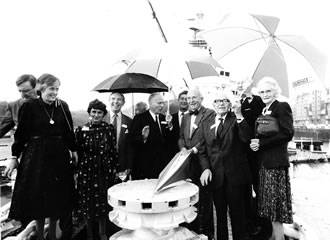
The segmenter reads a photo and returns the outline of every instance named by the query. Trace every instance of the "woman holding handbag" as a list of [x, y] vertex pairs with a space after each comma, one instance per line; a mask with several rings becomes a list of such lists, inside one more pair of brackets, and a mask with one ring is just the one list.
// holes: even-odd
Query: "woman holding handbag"
[[261, 117], [256, 124], [262, 124], [259, 126], [256, 125], [256, 138], [251, 140], [250, 147], [256, 153], [261, 165], [259, 172], [259, 190], [258, 213], [261, 217], [265, 217], [271, 220], [273, 229], [271, 240], [284, 240], [283, 223], [292, 223], [292, 209], [291, 190], [289, 174], [288, 170], [289, 164], [287, 147], [288, 143], [292, 138], [294, 134], [292, 111], [287, 102], [280, 102], [276, 99], [280, 93], [280, 89], [276, 80], [270, 77], [264, 77], [257, 85], [258, 92], [266, 106], [263, 111], [263, 115], [269, 117]]
[[14, 142], [12, 146], [12, 158], [7, 168], [6, 172], [9, 176], [16, 167], [17, 173], [9, 216], [12, 219], [23, 220], [27, 219], [36, 220], [37, 225], [37, 235], [39, 240], [43, 240], [45, 218], [49, 218], [49, 230], [48, 235], [51, 240], [56, 239], [56, 221], [61, 217], [71, 211], [73, 206], [73, 192], [74, 186], [72, 169], [70, 165], [70, 157], [72, 156], [74, 161], [77, 161], [76, 145], [71, 115], [67, 104], [63, 101], [57, 98], [60, 83], [59, 79], [50, 74], [44, 74], [38, 79], [40, 86], [41, 97], [30, 100], [24, 103], [19, 111], [18, 118], [18, 126], [14, 136]]

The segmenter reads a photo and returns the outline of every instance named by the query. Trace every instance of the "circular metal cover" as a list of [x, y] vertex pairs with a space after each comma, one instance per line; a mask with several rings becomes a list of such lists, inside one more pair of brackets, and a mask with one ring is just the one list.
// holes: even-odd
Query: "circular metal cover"
[[148, 179], [144, 180], [139, 180], [124, 182], [116, 185], [108, 189], [108, 203], [114, 208], [118, 208], [124, 211], [138, 213], [157, 213], [175, 211], [189, 207], [198, 202], [198, 194], [199, 190], [197, 186], [191, 183], [187, 182], [172, 188], [170, 188], [159, 193], [155, 193], [155, 189], [158, 181], [157, 179]]

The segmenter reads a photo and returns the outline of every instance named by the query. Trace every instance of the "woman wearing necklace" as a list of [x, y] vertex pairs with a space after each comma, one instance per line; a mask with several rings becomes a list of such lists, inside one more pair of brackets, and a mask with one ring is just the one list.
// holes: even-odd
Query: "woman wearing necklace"
[[266, 134], [265, 132], [262, 134], [257, 132], [257, 138], [251, 140], [250, 148], [256, 152], [257, 157], [261, 164], [259, 172], [259, 188], [258, 212], [260, 216], [271, 220], [273, 229], [271, 240], [284, 240], [283, 223], [292, 223], [292, 206], [290, 180], [288, 171], [289, 165], [287, 147], [288, 143], [292, 138], [294, 133], [292, 111], [287, 102], [280, 102], [276, 99], [280, 93], [280, 89], [276, 80], [269, 77], [264, 77], [257, 85], [260, 96], [266, 106], [263, 111], [263, 115], [269, 115], [278, 121], [278, 131]]
[[[9, 216], [10, 219], [24, 220], [28, 219], [37, 221], [37, 234], [39, 240], [43, 239], [45, 218], [49, 218], [49, 239], [55, 239], [56, 221], [62, 216], [70, 212], [72, 208], [74, 183], [73, 180], [73, 174], [70, 165], [70, 155], [77, 162], [76, 144], [73, 129], [72, 118], [68, 106], [64, 101], [57, 99], [60, 82], [56, 77], [50, 74], [43, 74], [39, 79], [41, 96], [37, 99], [33, 99], [24, 103], [19, 111], [18, 126], [14, 136], [14, 142], [12, 146], [12, 159], [7, 169], [10, 176], [14, 168], [17, 168], [17, 175], [14, 188]], [[16, 160], [20, 157], [20, 161]]]
[[[107, 201], [107, 189], [115, 183], [118, 166], [118, 155], [116, 149], [116, 136], [114, 127], [103, 121], [104, 116], [107, 114], [106, 105], [97, 99], [89, 103], [88, 112], [90, 121], [82, 127], [78, 127], [76, 131], [76, 135], [78, 146], [78, 151], [79, 159], [77, 167], [78, 175], [77, 181], [78, 199], [78, 206], [77, 208], [78, 216], [87, 221], [87, 239], [98, 239], [98, 236], [93, 236], [93, 232], [99, 232], [99, 239], [104, 240], [109, 238], [106, 235], [106, 219], [110, 210]], [[98, 225], [98, 230], [94, 231], [93, 227]]]

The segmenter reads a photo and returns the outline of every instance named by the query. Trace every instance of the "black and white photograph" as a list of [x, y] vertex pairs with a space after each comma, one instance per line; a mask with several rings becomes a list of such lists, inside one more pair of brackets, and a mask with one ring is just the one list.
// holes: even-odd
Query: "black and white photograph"
[[12, 0], [0, 2], [0, 234], [1, 240], [263, 240], [328, 240], [330, 235], [330, 159], [330, 67], [328, 60], [330, 53], [330, 35], [326, 28], [330, 18], [327, 1], [204, 0], [166, 0], [56, 0]]

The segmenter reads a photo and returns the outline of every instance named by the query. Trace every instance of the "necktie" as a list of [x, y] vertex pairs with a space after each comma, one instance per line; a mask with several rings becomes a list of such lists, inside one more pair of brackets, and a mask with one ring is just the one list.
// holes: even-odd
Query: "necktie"
[[181, 126], [182, 119], [184, 115], [184, 112], [181, 112], [179, 116], [179, 126]]
[[116, 139], [116, 145], [118, 145], [118, 140], [119, 136], [117, 128], [117, 117], [118, 117], [117, 113], [115, 113], [113, 118], [113, 122], [112, 123], [114, 127]]
[[160, 132], [162, 135], [161, 124], [160, 126], [158, 115], [156, 115], [156, 123], [158, 126]]
[[218, 128], [217, 129], [217, 137], [219, 138], [221, 132], [223, 128], [223, 124], [224, 120], [223, 118], [219, 118], [220, 123], [219, 124]]
[[116, 133], [117, 131], [117, 114], [115, 113], [114, 115], [112, 124], [113, 124], [115, 131]]

